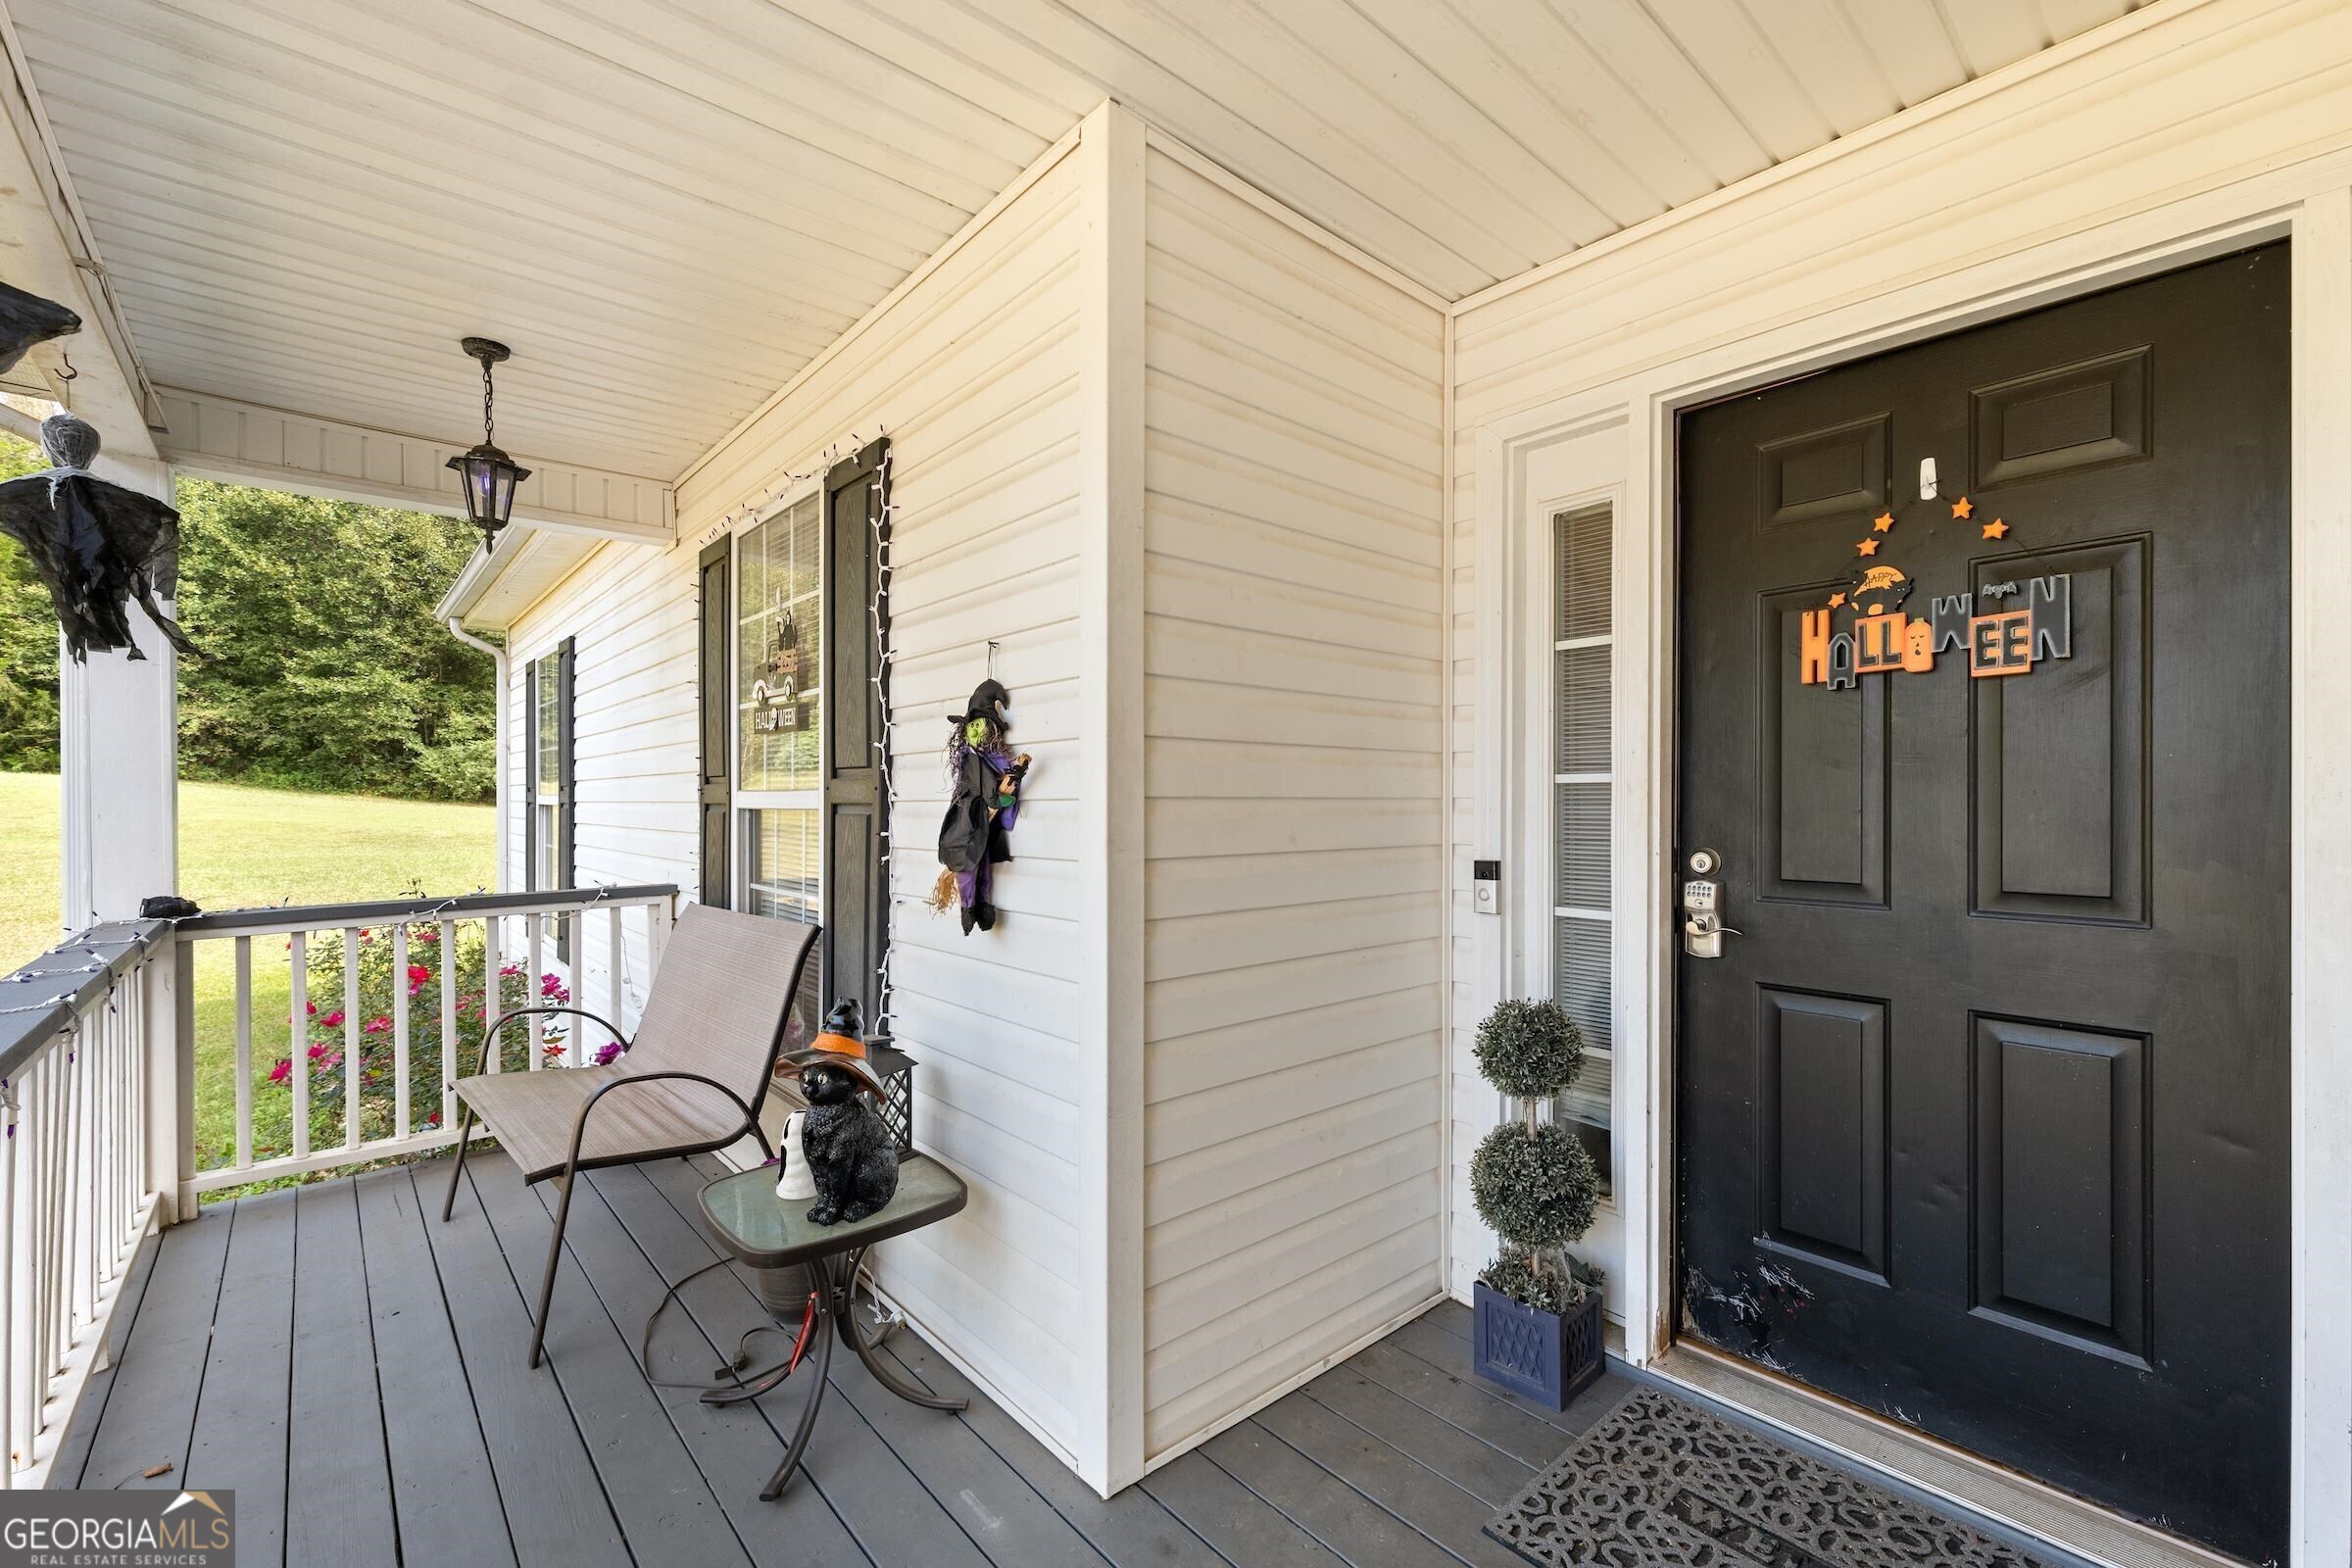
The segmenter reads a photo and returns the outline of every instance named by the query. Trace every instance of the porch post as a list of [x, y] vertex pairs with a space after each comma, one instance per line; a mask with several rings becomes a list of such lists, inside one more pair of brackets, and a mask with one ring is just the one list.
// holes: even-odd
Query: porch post
[[[68, 934], [103, 920], [134, 917], [144, 897], [176, 889], [176, 657], [167, 640], [136, 612], [128, 617], [142, 661], [122, 653], [93, 653], [79, 663], [60, 647], [62, 926]], [[173, 952], [163, 951], [147, 963], [139, 996], [145, 1073], [144, 1169], [146, 1186], [157, 1194], [159, 1226], [195, 1213], [184, 1183], [192, 1171], [181, 1057], [190, 1002], [186, 976]], [[102, 456], [96, 470], [102, 477], [168, 501], [173, 496], [171, 466], [157, 459]]]
[[[60, 677], [63, 886], [62, 926], [70, 934], [99, 921], [134, 917], [145, 896], [174, 892], [176, 877], [176, 660], [172, 647], [142, 614], [128, 617], [143, 661], [132, 661], [125, 653], [94, 653], [79, 663], [61, 649]], [[102, 456], [96, 470], [103, 477], [170, 502], [173, 493], [170, 466], [159, 460]]]
[[1077, 154], [1082, 187], [1080, 435], [1082, 550], [1080, 579], [1080, 850], [1079, 1169], [1082, 1192], [1079, 1354], [1082, 1366], [1080, 1475], [1106, 1497], [1142, 1476], [1145, 1462], [1143, 1202], [1144, 828], [1143, 735], [1144, 127], [1136, 118], [1108, 100], [1085, 120]]

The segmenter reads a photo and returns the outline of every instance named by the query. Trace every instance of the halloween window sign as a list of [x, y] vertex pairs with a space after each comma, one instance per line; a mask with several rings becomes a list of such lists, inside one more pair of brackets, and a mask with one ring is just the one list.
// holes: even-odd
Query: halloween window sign
[[998, 911], [993, 904], [994, 866], [1012, 859], [1007, 837], [1017, 820], [1020, 788], [1033, 760], [1025, 753], [1014, 754], [1007, 738], [1009, 692], [992, 677], [978, 685], [961, 714], [953, 714], [945, 756], [953, 793], [940, 831], [939, 856], [944, 865], [930, 902], [936, 912], [957, 907], [963, 932], [993, 930]]
[[[1895, 520], [1888, 512], [1873, 519], [1873, 533], [1858, 542], [1846, 586], [1831, 595], [1825, 608], [1800, 612], [1798, 652], [1799, 682], [1838, 690], [1855, 687], [1863, 674], [1932, 673], [1939, 657], [1949, 653], [1964, 662], [1972, 679], [2029, 674], [2040, 660], [2071, 658], [2072, 574], [2058, 573], [1986, 584], [1971, 592], [1932, 597], [1928, 615], [1914, 615], [1906, 610], [1917, 585], [1898, 565], [1875, 560]], [[1984, 540], [2007, 540], [2011, 525], [1998, 516], [1980, 525]], [[1975, 506], [1965, 495], [1952, 505], [1952, 517], [1971, 521]]]

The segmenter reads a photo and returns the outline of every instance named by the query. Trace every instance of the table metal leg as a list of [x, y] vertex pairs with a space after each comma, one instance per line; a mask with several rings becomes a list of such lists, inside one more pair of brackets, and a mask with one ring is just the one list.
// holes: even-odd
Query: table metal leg
[[961, 1411], [968, 1408], [968, 1400], [958, 1397], [942, 1397], [917, 1389], [902, 1380], [888, 1362], [881, 1358], [858, 1331], [854, 1312], [845, 1312], [834, 1320], [838, 1335], [854, 1349], [875, 1380], [900, 1398], [923, 1407], [946, 1411]]
[[829, 1265], [820, 1265], [826, 1277], [817, 1283], [818, 1321], [814, 1327], [814, 1338], [818, 1341], [812, 1360], [813, 1384], [808, 1395], [796, 1430], [779, 1466], [760, 1494], [761, 1501], [777, 1500], [800, 1466], [809, 1441], [828, 1386], [832, 1337], [826, 1333], [825, 1319], [834, 1315]]

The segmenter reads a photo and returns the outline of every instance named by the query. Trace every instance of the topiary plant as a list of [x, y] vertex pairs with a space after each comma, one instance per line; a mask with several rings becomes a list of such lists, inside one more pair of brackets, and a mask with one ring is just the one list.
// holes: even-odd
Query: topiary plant
[[1501, 1002], [1478, 1027], [1473, 1052], [1487, 1080], [1519, 1102], [1520, 1116], [1492, 1130], [1471, 1158], [1471, 1192], [1479, 1214], [1504, 1243], [1501, 1254], [1480, 1276], [1482, 1283], [1523, 1304], [1552, 1313], [1573, 1310], [1598, 1283], [1598, 1273], [1565, 1255], [1564, 1248], [1584, 1235], [1592, 1222], [1599, 1194], [1599, 1176], [1581, 1141], [1564, 1127], [1537, 1121], [1537, 1106], [1566, 1090], [1581, 1066], [1586, 1047], [1577, 1024], [1551, 1000]]

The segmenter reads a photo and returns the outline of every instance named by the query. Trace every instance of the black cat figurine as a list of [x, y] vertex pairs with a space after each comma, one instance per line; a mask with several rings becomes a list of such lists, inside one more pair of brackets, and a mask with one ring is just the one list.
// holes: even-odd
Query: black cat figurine
[[816, 1201], [806, 1213], [809, 1222], [822, 1227], [865, 1218], [889, 1204], [898, 1184], [899, 1149], [887, 1123], [861, 1094], [882, 1098], [882, 1086], [866, 1063], [857, 1002], [853, 1000], [837, 1004], [813, 1046], [798, 1054], [803, 1092], [808, 1107], [802, 1124], [802, 1152], [815, 1184]]

